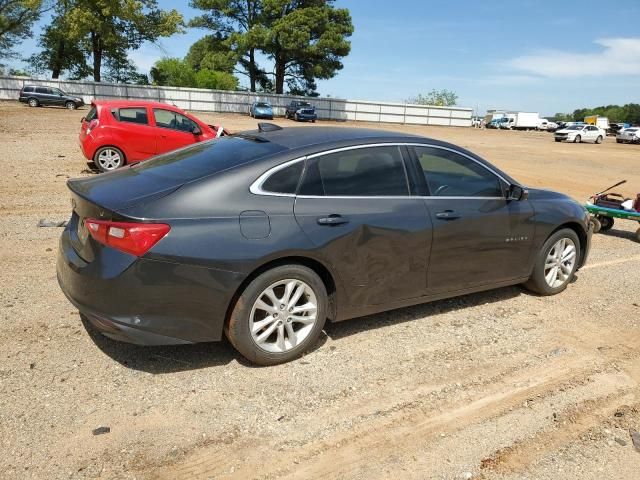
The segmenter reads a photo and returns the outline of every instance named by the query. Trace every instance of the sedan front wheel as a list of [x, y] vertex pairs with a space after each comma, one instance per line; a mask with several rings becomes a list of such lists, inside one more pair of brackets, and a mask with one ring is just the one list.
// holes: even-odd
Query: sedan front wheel
[[580, 242], [576, 233], [572, 229], [565, 228], [556, 232], [547, 239], [537, 256], [532, 274], [529, 280], [525, 283], [525, 287], [541, 295], [552, 295], [562, 292], [573, 279], [580, 256]]
[[269, 270], [256, 277], [246, 288], [238, 299], [227, 323], [225, 332], [232, 345], [246, 358], [259, 365], [274, 365], [292, 360], [314, 345], [325, 323], [328, 302], [326, 289], [321, 279], [313, 270], [301, 265], [284, 265]]

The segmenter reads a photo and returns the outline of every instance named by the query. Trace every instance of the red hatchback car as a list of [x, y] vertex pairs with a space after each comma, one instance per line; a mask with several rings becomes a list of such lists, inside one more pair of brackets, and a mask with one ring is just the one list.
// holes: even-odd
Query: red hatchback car
[[222, 127], [208, 125], [191, 115], [174, 106], [158, 102], [116, 100], [118, 101], [93, 101], [89, 112], [82, 120], [79, 142], [84, 155], [88, 160], [92, 160], [102, 172], [114, 170], [124, 165], [141, 161], [156, 155], [177, 149], [194, 143], [217, 138], [225, 133]]

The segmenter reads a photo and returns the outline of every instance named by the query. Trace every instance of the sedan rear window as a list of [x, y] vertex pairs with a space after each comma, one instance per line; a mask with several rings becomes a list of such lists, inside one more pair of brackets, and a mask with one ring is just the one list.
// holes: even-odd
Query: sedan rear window
[[287, 148], [272, 142], [262, 142], [235, 136], [229, 136], [214, 140], [202, 142], [135, 164], [131, 168], [138, 172], [175, 180], [176, 182], [189, 181], [226, 170], [282, 151]]

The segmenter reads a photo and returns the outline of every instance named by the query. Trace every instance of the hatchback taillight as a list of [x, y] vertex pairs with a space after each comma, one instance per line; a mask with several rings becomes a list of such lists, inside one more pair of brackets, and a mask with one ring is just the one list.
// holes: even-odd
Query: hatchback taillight
[[86, 132], [87, 136], [91, 131], [99, 125], [99, 123], [97, 119], [92, 119], [94, 120], [91, 120], [87, 128]]
[[159, 241], [168, 234], [170, 230], [170, 225], [164, 224], [117, 222], [98, 220], [89, 218], [85, 220], [85, 226], [93, 238], [97, 241], [112, 248], [137, 256], [142, 256], [149, 250]]

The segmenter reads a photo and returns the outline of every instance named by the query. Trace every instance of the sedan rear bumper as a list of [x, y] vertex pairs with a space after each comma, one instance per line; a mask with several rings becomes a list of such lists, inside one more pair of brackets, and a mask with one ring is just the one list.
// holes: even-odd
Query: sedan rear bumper
[[107, 247], [101, 247], [93, 261], [88, 263], [78, 255], [71, 244], [68, 226], [61, 237], [57, 262], [57, 276], [60, 287], [70, 301], [99, 331], [114, 339], [144, 345], [164, 345], [216, 341], [221, 339], [227, 309], [233, 295], [243, 279], [243, 275], [237, 273], [130, 256]]

